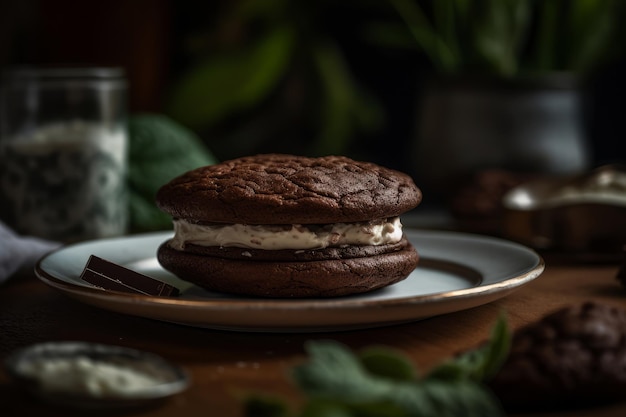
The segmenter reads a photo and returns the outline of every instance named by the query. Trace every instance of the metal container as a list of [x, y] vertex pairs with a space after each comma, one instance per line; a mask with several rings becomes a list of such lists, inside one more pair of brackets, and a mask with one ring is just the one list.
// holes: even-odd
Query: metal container
[[626, 167], [611, 165], [601, 167], [585, 174], [562, 178], [543, 179], [526, 183], [511, 190], [503, 198], [504, 213], [503, 224], [503, 233], [506, 237], [526, 244], [539, 249], [546, 249], [603, 256], [620, 256], [626, 241]]

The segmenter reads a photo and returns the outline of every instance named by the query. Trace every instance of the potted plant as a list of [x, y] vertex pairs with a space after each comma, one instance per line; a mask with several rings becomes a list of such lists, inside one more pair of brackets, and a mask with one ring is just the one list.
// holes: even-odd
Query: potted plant
[[434, 74], [424, 88], [418, 108], [416, 138], [413, 151], [414, 169], [422, 185], [445, 197], [456, 189], [458, 183], [480, 169], [502, 168], [517, 171], [541, 173], [573, 173], [589, 168], [590, 156], [584, 125], [584, 82], [596, 68], [611, 56], [624, 7], [620, 0], [438, 0], [434, 1], [402, 0], [389, 0], [393, 18], [385, 22], [378, 22], [370, 28], [370, 34], [381, 44], [416, 48], [428, 58]]

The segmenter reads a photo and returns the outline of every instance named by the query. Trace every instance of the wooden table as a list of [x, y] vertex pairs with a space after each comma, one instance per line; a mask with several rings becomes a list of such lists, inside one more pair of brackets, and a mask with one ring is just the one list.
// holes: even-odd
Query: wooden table
[[[33, 274], [26, 273], [12, 278], [0, 288], [0, 359], [4, 359], [13, 349], [39, 342], [57, 340], [80, 340], [120, 345], [154, 352], [184, 367], [192, 376], [193, 384], [187, 391], [172, 398], [157, 408], [123, 414], [129, 416], [202, 416], [239, 416], [242, 410], [240, 398], [250, 393], [268, 393], [298, 400], [297, 391], [290, 383], [287, 375], [290, 368], [303, 358], [303, 342], [312, 339], [334, 339], [356, 349], [373, 344], [385, 344], [405, 351], [420, 369], [426, 369], [458, 351], [473, 347], [488, 336], [491, 327], [500, 313], [505, 310], [512, 328], [526, 324], [557, 308], [590, 300], [626, 307], [626, 292], [615, 279], [618, 265], [567, 263], [546, 259], [546, 269], [542, 276], [505, 298], [487, 305], [414, 323], [376, 329], [320, 334], [270, 334], [215, 331], [181, 326], [108, 312], [72, 300], [37, 280]], [[0, 416], [62, 416], [85, 415], [39, 403], [9, 383], [7, 375], [0, 370]], [[625, 416], [626, 403], [560, 414], [550, 413], [545, 416]]]

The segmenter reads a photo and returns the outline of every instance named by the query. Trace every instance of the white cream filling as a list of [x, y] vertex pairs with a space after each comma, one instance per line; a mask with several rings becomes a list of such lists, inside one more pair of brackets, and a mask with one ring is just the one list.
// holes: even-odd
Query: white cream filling
[[254, 225], [236, 224], [214, 225], [201, 225], [192, 223], [179, 219], [173, 221], [175, 234], [169, 246], [182, 251], [187, 243], [203, 246], [234, 247], [269, 250], [277, 250], [286, 249], [295, 250], [318, 249], [329, 247], [338, 247], [350, 245], [380, 245], [399, 242], [403, 236], [401, 220], [396, 217], [392, 219], [381, 219], [376, 221], [355, 223], [338, 223], [319, 226], [293, 225]]

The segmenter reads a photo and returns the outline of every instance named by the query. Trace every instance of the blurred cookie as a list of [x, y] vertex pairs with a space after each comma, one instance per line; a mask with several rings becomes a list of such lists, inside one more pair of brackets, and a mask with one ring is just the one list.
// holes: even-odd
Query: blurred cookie
[[463, 231], [496, 235], [500, 235], [503, 212], [502, 198], [508, 191], [532, 178], [532, 174], [519, 173], [498, 169], [488, 169], [476, 172], [473, 176], [469, 177], [467, 182], [461, 184], [451, 198], [448, 206], [458, 228]]
[[510, 355], [500, 371], [490, 383], [493, 390], [508, 409], [553, 409], [586, 406], [623, 399], [626, 388], [626, 310], [590, 302], [583, 305], [561, 309], [514, 333]]

